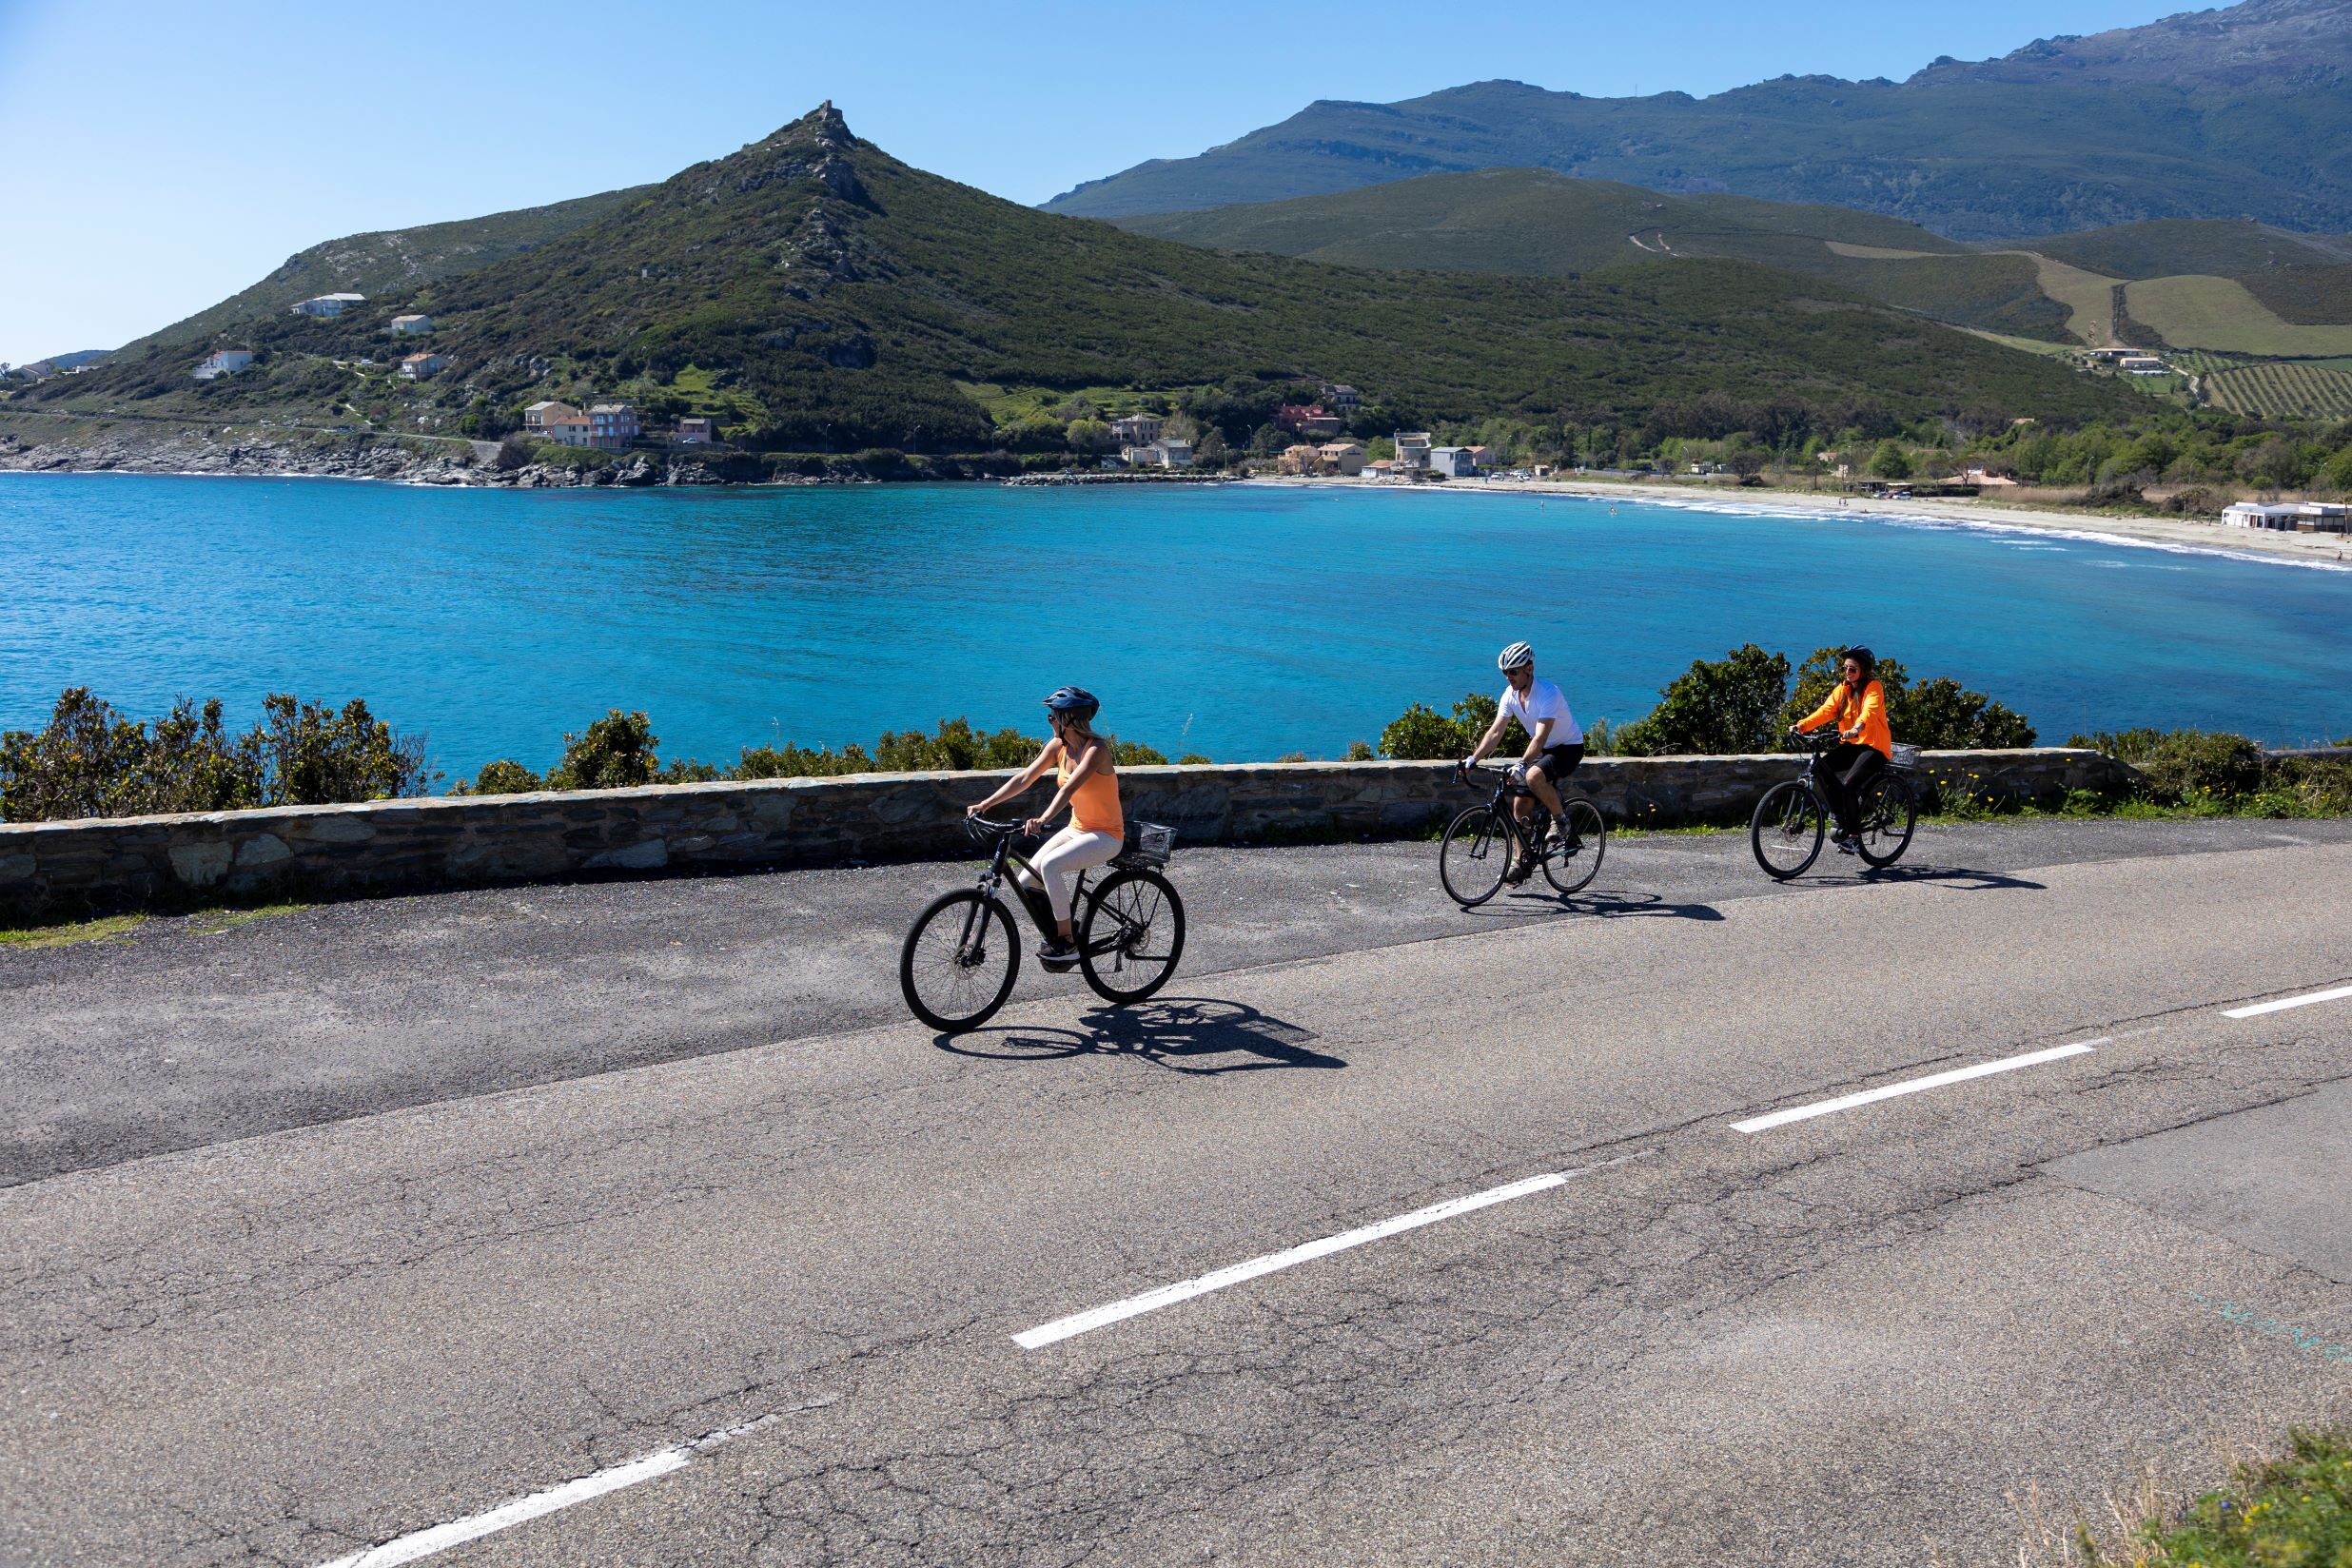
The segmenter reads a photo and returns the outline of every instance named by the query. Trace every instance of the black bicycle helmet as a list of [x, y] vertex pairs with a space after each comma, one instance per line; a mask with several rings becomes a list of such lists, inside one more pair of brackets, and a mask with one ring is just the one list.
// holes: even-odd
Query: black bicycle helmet
[[1098, 713], [1100, 704], [1097, 698], [1082, 688], [1065, 685], [1044, 699], [1044, 704], [1050, 712], [1073, 715], [1083, 721], [1089, 721]]
[[1858, 645], [1845, 649], [1840, 657], [1841, 661], [1851, 659], [1861, 665], [1865, 680], [1874, 674], [1875, 658], [1872, 649]]

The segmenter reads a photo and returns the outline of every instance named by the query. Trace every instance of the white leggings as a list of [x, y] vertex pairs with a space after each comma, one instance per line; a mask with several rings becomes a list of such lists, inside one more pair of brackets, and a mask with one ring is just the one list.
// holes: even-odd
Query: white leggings
[[1072, 877], [1079, 872], [1107, 863], [1120, 852], [1123, 840], [1110, 834], [1066, 826], [1053, 834], [1029, 860], [1031, 866], [1043, 883], [1053, 915], [1057, 921], [1070, 920], [1072, 912]]

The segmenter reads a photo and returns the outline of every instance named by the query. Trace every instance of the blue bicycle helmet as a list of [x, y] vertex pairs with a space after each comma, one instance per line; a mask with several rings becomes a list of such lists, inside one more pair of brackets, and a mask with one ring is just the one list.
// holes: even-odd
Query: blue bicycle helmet
[[1083, 721], [1089, 721], [1099, 711], [1099, 700], [1081, 687], [1064, 686], [1044, 699], [1044, 705], [1053, 713], [1074, 715]]

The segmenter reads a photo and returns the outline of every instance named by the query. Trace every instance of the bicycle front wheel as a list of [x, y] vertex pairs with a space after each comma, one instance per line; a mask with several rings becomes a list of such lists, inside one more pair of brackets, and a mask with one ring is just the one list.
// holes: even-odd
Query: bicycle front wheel
[[1752, 849], [1760, 867], [1775, 880], [1788, 880], [1805, 872], [1819, 855], [1827, 828], [1821, 800], [1804, 780], [1787, 780], [1768, 792], [1760, 800], [1752, 818]]
[[1476, 908], [1497, 895], [1515, 849], [1515, 839], [1491, 808], [1472, 807], [1457, 816], [1447, 829], [1441, 850], [1441, 880], [1446, 893], [1464, 909]]
[[1186, 940], [1184, 909], [1173, 886], [1158, 873], [1141, 869], [1116, 872], [1092, 892], [1079, 935], [1080, 964], [1087, 982], [1100, 996], [1116, 1006], [1133, 1005], [1151, 997], [1174, 975]]
[[1001, 901], [969, 890], [943, 894], [924, 910], [906, 937], [900, 959], [901, 990], [912, 1013], [926, 1025], [949, 1034], [979, 1028], [1002, 1007], [1012, 988], [1019, 960], [1019, 947], [1011, 915]]
[[1907, 780], [1884, 772], [1863, 787], [1856, 808], [1861, 835], [1857, 848], [1862, 858], [1874, 869], [1892, 866], [1906, 851], [1915, 829], [1917, 811], [1916, 795]]
[[1547, 879], [1562, 895], [1571, 895], [1584, 890], [1597, 874], [1606, 850], [1606, 826], [1597, 807], [1588, 799], [1578, 797], [1564, 801], [1560, 823], [1564, 843], [1561, 849], [1545, 853], [1543, 867]]

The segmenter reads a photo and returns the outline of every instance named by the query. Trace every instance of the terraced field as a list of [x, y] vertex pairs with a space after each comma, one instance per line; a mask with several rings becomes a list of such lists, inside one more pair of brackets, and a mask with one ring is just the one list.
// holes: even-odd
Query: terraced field
[[2352, 372], [2306, 363], [2252, 364], [2207, 374], [2204, 383], [2206, 395], [2218, 405], [2242, 414], [2270, 418], [2296, 417], [2352, 418]]
[[2129, 283], [2126, 299], [2132, 318], [2159, 331], [2171, 346], [2265, 356], [2319, 357], [2352, 354], [2352, 325], [2298, 325], [2282, 320], [2235, 279], [2187, 274]]

